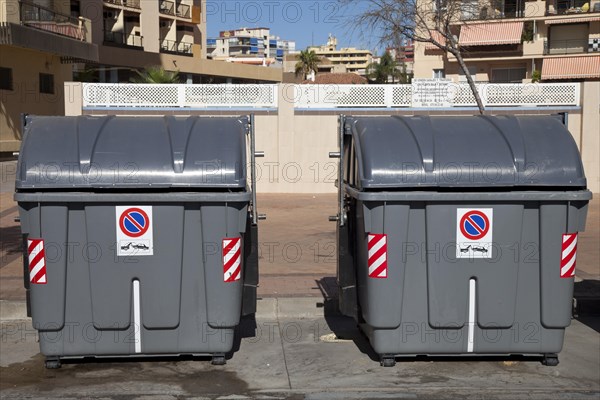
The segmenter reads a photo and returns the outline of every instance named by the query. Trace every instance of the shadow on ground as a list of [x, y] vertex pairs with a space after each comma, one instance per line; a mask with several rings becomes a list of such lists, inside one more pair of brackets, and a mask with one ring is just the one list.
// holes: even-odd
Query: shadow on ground
[[[324, 301], [321, 305], [324, 309], [325, 319], [330, 329], [339, 339], [352, 340], [358, 349], [372, 360], [379, 363], [380, 357], [372, 348], [367, 337], [363, 333], [353, 318], [344, 316], [339, 312], [337, 294], [337, 283], [335, 277], [324, 277], [316, 282], [322, 293]], [[575, 295], [577, 307], [574, 311], [574, 317], [581, 322], [600, 333], [600, 280], [585, 280], [575, 283]], [[407, 357], [395, 357], [398, 362], [438, 361], [455, 362], [473, 361], [475, 357], [451, 356], [434, 356], [420, 355]], [[477, 361], [499, 362], [506, 361], [537, 362], [541, 361], [543, 357], [516, 355], [509, 356], [476, 356]]]
[[574, 292], [574, 318], [598, 332], [600, 332], [600, 280], [587, 279], [575, 283]]
[[367, 338], [358, 327], [357, 323], [353, 318], [342, 315], [339, 311], [337, 295], [337, 281], [336, 277], [324, 277], [316, 282], [322, 293], [324, 301], [321, 305], [324, 309], [324, 318], [329, 328], [335, 334], [337, 338], [345, 340], [352, 340], [357, 348], [364, 354], [374, 361], [379, 361], [379, 356], [372, 348]]

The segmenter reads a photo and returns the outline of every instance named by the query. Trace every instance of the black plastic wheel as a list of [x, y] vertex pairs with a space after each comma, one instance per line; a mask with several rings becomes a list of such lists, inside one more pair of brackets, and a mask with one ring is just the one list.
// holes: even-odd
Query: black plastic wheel
[[61, 368], [61, 360], [57, 358], [53, 358], [51, 359], [46, 359], [45, 364], [45, 368], [48, 369], [57, 369]]
[[385, 355], [387, 356], [382, 356], [380, 360], [380, 365], [383, 367], [393, 367], [397, 364], [396, 363], [395, 357]]
[[214, 365], [224, 365], [226, 364], [226, 360], [225, 355], [213, 355], [212, 357], [211, 364]]
[[542, 364], [546, 366], [551, 366], [553, 367], [558, 365], [559, 363], [558, 356], [556, 355], [545, 355], [543, 359], [542, 360]]

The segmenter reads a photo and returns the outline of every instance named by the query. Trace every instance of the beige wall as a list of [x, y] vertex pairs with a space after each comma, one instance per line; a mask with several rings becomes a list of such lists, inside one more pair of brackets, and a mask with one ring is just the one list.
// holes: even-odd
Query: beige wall
[[258, 164], [259, 170], [258, 189], [264, 192], [279, 193], [331, 193], [335, 192], [334, 182], [336, 178], [336, 160], [328, 159], [329, 151], [337, 151], [337, 115], [296, 115], [292, 103], [286, 100], [283, 91], [286, 85], [280, 85], [280, 106], [277, 114], [256, 117], [257, 149], [265, 151], [265, 158], [259, 159]]
[[580, 146], [584, 167], [588, 181], [588, 187], [595, 193], [600, 192], [600, 81], [594, 82], [586, 82], [583, 86], [582, 95], [583, 99], [582, 128], [580, 132]]
[[[63, 88], [64, 82], [72, 79], [72, 64], [61, 64], [60, 57], [45, 53], [8, 46], [0, 46], [0, 66], [12, 69], [13, 83], [13, 91], [0, 90], [0, 152], [6, 152], [17, 151], [20, 146], [20, 115], [24, 112], [41, 115], [62, 115], [64, 111], [64, 105]], [[54, 74], [55, 94], [39, 94], [39, 73]]]
[[429, 50], [425, 55], [425, 50], [426, 44], [421, 42], [415, 42], [415, 58], [413, 74], [415, 78], [432, 78], [433, 69], [444, 69], [444, 58], [439, 51], [433, 52]]
[[[332, 193], [336, 191], [334, 184], [336, 177], [337, 160], [328, 159], [328, 152], [337, 150], [337, 126], [338, 114], [344, 111], [310, 111], [294, 110], [292, 103], [284, 100], [286, 85], [280, 85], [280, 102], [278, 112], [256, 111], [257, 150], [265, 152], [265, 158], [258, 158], [258, 189], [264, 193]], [[600, 82], [587, 82], [582, 85], [583, 110], [569, 110], [569, 129], [581, 151], [582, 159], [588, 181], [588, 188], [595, 193], [600, 193], [600, 127]], [[396, 109], [385, 112], [364, 110], [358, 114], [364, 115], [448, 115], [448, 111], [410, 110]], [[206, 115], [238, 115], [252, 111], [187, 111], [183, 110], [174, 114], [181, 115], [199, 114]], [[78, 115], [82, 113], [80, 100], [75, 95], [66, 106], [70, 115]], [[539, 111], [523, 111], [527, 113], [543, 114], [561, 112], [559, 108], [545, 109], [541, 107]], [[516, 111], [498, 108], [488, 112], [492, 114], [524, 113]], [[81, 84], [72, 84], [74, 88], [70, 88], [65, 92], [81, 94]], [[471, 111], [456, 109], [453, 114], [471, 114]], [[85, 114], [103, 115], [107, 112], [91, 111]], [[111, 114], [132, 114], [131, 110], [122, 113], [111, 111]], [[143, 115], [145, 111], [141, 110], [136, 115]], [[155, 115], [156, 111], [147, 111], [151, 114]]]

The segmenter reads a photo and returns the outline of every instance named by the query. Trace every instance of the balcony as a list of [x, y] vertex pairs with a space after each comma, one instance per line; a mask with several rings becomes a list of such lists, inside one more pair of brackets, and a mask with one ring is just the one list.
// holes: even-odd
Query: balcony
[[127, 7], [137, 9], [141, 9], [140, 0], [104, 0], [104, 2], [110, 4], [122, 7]]
[[588, 39], [576, 39], [572, 40], [550, 40], [552, 41], [544, 40], [544, 55], [558, 55], [579, 54], [588, 52]]
[[175, 16], [183, 18], [191, 18], [190, 13], [191, 8], [189, 5], [171, 1], [165, 0], [159, 0], [159, 9], [160, 13], [168, 15]]
[[192, 43], [180, 42], [169, 40], [163, 39], [159, 39], [160, 47], [160, 53], [166, 53], [187, 56], [193, 56], [192, 49]]
[[563, 15], [579, 15], [589, 13], [600, 13], [600, 1], [586, 0], [555, 0], [546, 2], [546, 16]]
[[116, 32], [104, 31], [104, 44], [108, 45], [117, 46], [129, 47], [138, 49], [143, 50], [143, 36], [128, 34], [121, 32]]
[[81, 41], [91, 42], [91, 35], [87, 33], [89, 24], [86, 24], [90, 21], [83, 18], [74, 18], [70, 16], [56, 12], [50, 9], [26, 2], [19, 2], [20, 18], [21, 25], [30, 27], [42, 30]]
[[57, 55], [65, 59], [87, 60], [93, 62], [98, 61], [98, 46], [92, 43], [91, 26], [91, 20], [84, 18], [73, 18], [50, 9], [26, 1], [4, 0], [0, 7], [5, 10], [11, 10], [0, 17], [0, 44], [34, 50]]

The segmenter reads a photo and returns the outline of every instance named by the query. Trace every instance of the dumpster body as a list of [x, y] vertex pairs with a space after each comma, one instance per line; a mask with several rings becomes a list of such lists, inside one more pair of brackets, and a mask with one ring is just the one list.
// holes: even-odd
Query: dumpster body
[[225, 362], [224, 354], [232, 350], [235, 330], [243, 310], [252, 313], [256, 304], [257, 259], [250, 242], [256, 243], [256, 228], [248, 216], [251, 197], [246, 178], [246, 138], [250, 131], [248, 118], [166, 117], [85, 117], [27, 117], [18, 165], [15, 198], [18, 203], [24, 244], [24, 267], [29, 313], [39, 334], [41, 351], [47, 358], [47, 367], [59, 367], [61, 358], [93, 356], [194, 355], [212, 355], [215, 363]]
[[590, 192], [586, 190], [586, 181], [576, 144], [558, 116], [518, 116], [416, 117], [348, 117], [341, 120], [340, 214], [338, 218], [338, 270], [339, 304], [342, 313], [354, 317], [385, 365], [394, 365], [395, 356], [436, 355], [542, 355], [544, 363], [550, 365], [558, 363], [557, 354], [562, 348], [565, 328], [570, 325], [578, 232], [584, 231]]

